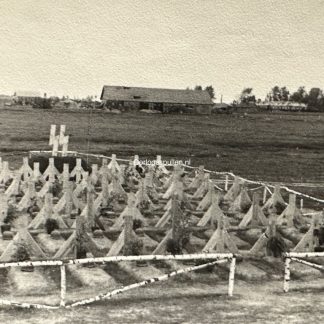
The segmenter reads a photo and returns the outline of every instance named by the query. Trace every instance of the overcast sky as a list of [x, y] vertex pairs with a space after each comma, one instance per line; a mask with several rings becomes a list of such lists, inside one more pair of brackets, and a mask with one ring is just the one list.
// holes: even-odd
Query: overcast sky
[[207, 85], [212, 84], [216, 90], [217, 100], [223, 94], [224, 101], [230, 101], [239, 95], [243, 87], [253, 87], [257, 97], [264, 98], [271, 87], [277, 84], [294, 90], [302, 84], [309, 88], [315, 86], [324, 88], [324, 0], [271, 1], [267, 0], [209, 0], [194, 1], [184, 0], [135, 1], [104, 0], [0, 0], [0, 93], [12, 94], [16, 90], [40, 90], [51, 95], [66, 95], [82, 97], [88, 95], [99, 95], [103, 85], [120, 85], [177, 88], [184, 88], [198, 84]]

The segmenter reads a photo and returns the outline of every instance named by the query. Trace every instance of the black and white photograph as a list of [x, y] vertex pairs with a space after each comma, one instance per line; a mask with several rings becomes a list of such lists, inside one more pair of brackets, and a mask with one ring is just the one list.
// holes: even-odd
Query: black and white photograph
[[0, 0], [0, 324], [189, 323], [243, 323], [319, 323], [323, 320], [324, 300], [324, 0]]

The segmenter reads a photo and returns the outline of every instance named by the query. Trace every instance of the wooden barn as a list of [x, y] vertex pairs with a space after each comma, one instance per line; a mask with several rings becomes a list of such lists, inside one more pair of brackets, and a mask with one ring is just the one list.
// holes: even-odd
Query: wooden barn
[[199, 90], [164, 89], [158, 88], [131, 87], [121, 86], [104, 86], [100, 98], [103, 102], [105, 107], [113, 109], [128, 110], [147, 110], [158, 111], [164, 113], [170, 113], [174, 112], [187, 113], [210, 114], [212, 109], [213, 103], [209, 94], [207, 91]]

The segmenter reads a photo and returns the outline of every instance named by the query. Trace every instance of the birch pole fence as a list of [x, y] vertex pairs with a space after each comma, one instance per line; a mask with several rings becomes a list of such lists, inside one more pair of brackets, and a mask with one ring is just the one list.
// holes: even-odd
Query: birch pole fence
[[302, 258], [309, 258], [324, 257], [324, 252], [291, 252], [289, 253], [285, 253], [284, 256], [285, 260], [284, 281], [284, 285], [283, 289], [286, 294], [289, 290], [290, 276], [290, 265], [292, 261], [308, 266], [321, 271], [324, 271], [324, 266], [301, 259]]
[[[129, 256], [117, 256], [79, 259], [61, 260], [31, 261], [0, 263], [0, 268], [23, 267], [52, 266], [59, 266], [61, 275], [60, 300], [60, 305], [49, 305], [26, 303], [4, 300], [0, 300], [0, 305], [4, 305], [15, 306], [23, 308], [52, 309], [57, 309], [61, 307], [68, 308], [89, 304], [101, 300], [109, 299], [116, 295], [120, 294], [129, 290], [144, 286], [156, 282], [164, 281], [177, 275], [194, 271], [218, 264], [230, 262], [228, 293], [229, 296], [233, 296], [236, 261], [235, 255], [231, 253], [202, 253], [198, 254], [170, 255], [151, 255]], [[69, 304], [66, 303], [66, 266], [76, 264], [102, 264], [110, 262], [135, 261], [159, 261], [162, 260], [176, 260], [180, 261], [191, 260], [208, 260], [209, 262], [199, 265], [176, 270], [168, 274], [166, 274], [123, 287], [94, 297], [82, 300]]]

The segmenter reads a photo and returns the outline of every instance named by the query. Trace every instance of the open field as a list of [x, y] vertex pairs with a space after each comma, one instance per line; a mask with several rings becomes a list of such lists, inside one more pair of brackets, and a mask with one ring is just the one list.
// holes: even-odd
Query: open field
[[[87, 138], [90, 138], [90, 152], [105, 154], [115, 153], [120, 157], [129, 157], [137, 153], [144, 158], [152, 158], [159, 154], [166, 158], [191, 159], [191, 165], [204, 164], [207, 169], [222, 171], [232, 171], [236, 174], [257, 180], [292, 182], [324, 182], [324, 115], [307, 113], [294, 113], [252, 114], [245, 117], [239, 114], [203, 116], [169, 115], [125, 114], [118, 115], [99, 112], [93, 113], [90, 119], [90, 112], [39, 111], [35, 110], [23, 111], [2, 110], [0, 112], [0, 152], [2, 156], [19, 151], [49, 149], [48, 142], [50, 124], [66, 124], [68, 134], [70, 134], [70, 149], [87, 152]], [[89, 121], [90, 123], [90, 136], [88, 137]]]
[[[190, 158], [192, 165], [204, 164], [209, 170], [230, 171], [251, 179], [271, 181], [322, 183], [317, 189], [304, 188], [299, 190], [322, 198], [324, 178], [323, 166], [324, 158], [324, 116], [312, 114], [257, 114], [245, 116], [235, 115], [197, 116], [165, 115], [115, 115], [95, 112], [90, 118], [89, 112], [27, 111], [18, 111], [0, 110], [0, 127], [1, 157], [19, 166], [26, 151], [48, 149], [49, 124], [67, 124], [67, 131], [71, 136], [70, 149], [87, 152], [88, 126], [90, 120], [90, 152], [108, 155], [115, 153], [120, 157], [128, 157], [137, 154], [145, 158], [154, 158], [158, 153], [167, 159], [174, 158], [186, 160]], [[235, 298], [229, 299], [226, 295], [226, 282], [221, 277], [216, 280], [214, 274], [200, 277], [196, 280], [177, 280], [130, 292], [112, 300], [73, 310], [45, 311], [4, 308], [0, 309], [0, 322], [31, 323], [89, 323], [97, 322], [134, 323], [156, 322], [165, 323], [209, 323], [217, 321], [228, 323], [238, 322], [279, 323], [303, 322], [311, 320], [316, 321], [320, 319], [323, 302], [320, 297], [323, 292], [323, 277], [318, 281], [313, 281], [318, 275], [300, 280], [293, 279], [291, 288], [300, 288], [286, 295], [282, 293], [282, 268], [271, 276], [267, 276], [263, 282], [244, 280], [237, 274]], [[50, 294], [43, 296], [33, 296], [34, 302], [52, 303], [54, 297]], [[57, 286], [58, 278], [54, 277], [53, 293], [58, 296]], [[79, 299], [78, 292], [67, 289], [72, 298]], [[80, 295], [84, 294], [95, 295], [94, 288], [87, 291], [79, 291]]]

